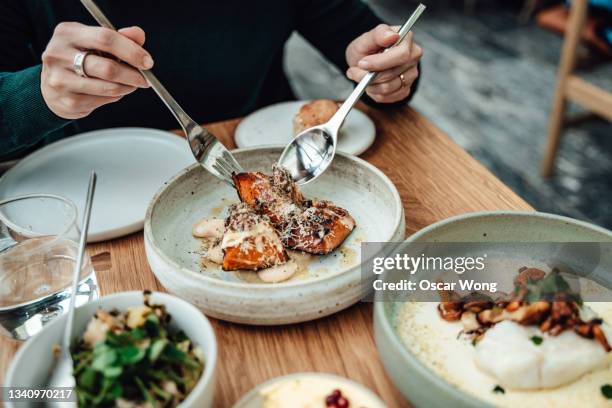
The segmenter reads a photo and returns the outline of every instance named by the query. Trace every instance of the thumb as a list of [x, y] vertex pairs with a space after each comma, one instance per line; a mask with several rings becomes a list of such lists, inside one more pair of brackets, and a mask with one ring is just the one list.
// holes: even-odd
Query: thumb
[[119, 33], [135, 42], [141, 46], [143, 46], [145, 42], [145, 33], [140, 27], [136, 26], [124, 28], [118, 30]]

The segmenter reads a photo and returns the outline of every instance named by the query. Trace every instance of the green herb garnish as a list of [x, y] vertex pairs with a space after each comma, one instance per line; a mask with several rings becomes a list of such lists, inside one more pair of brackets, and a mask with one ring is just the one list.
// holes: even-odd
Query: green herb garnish
[[542, 337], [535, 335], [530, 338], [533, 343], [537, 346], [541, 345], [544, 339]]
[[579, 293], [574, 292], [567, 281], [562, 277], [558, 269], [554, 269], [543, 278], [534, 280], [535, 279], [528, 278], [525, 285], [516, 285], [515, 290], [516, 295], [525, 289], [525, 296], [524, 298], [527, 302], [532, 303], [543, 300], [552, 301], [556, 299], [560, 295], [564, 295], [567, 300], [572, 300], [579, 304], [582, 304], [582, 300]]
[[112, 326], [103, 339], [92, 346], [84, 341], [80, 342], [72, 354], [74, 362], [74, 372], [77, 382], [76, 390], [79, 406], [107, 407], [115, 406], [116, 400], [121, 399], [138, 404], [148, 403], [151, 407], [176, 406], [186, 397], [196, 384], [203, 370], [203, 363], [199, 358], [193, 345], [183, 332], [172, 330], [168, 324], [170, 317], [163, 306], [151, 305], [146, 300], [144, 309], [139, 310], [142, 319], [136, 319], [140, 324], [130, 323], [129, 314], [111, 313], [100, 311], [96, 313], [97, 319]]
[[601, 386], [601, 392], [603, 396], [607, 399], [612, 399], [612, 385], [608, 384], [604, 384], [606, 385]]
[[498, 385], [496, 385], [493, 390], [494, 393], [498, 393], [505, 394], [505, 389]]

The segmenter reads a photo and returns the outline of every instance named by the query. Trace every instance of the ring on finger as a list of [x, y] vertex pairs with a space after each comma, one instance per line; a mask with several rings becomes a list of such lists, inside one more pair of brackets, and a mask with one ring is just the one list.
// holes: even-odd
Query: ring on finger
[[405, 86], [407, 86], [407, 82], [406, 82], [404, 73], [401, 73], [399, 76], [399, 78], [401, 82], [400, 89], [404, 87]]
[[73, 62], [73, 69], [76, 74], [82, 77], [83, 77], [87, 78], [88, 76], [85, 71], [84, 66], [85, 60], [87, 56], [89, 53], [86, 51], [82, 52], [78, 52], [75, 56]]

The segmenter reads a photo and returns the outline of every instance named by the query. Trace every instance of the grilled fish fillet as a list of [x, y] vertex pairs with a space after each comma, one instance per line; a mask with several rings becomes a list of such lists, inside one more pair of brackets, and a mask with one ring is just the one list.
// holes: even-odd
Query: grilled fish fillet
[[240, 270], [258, 270], [286, 263], [289, 258], [278, 234], [271, 224], [263, 217], [254, 212], [250, 206], [244, 203], [239, 203], [231, 206], [229, 210], [229, 216], [226, 221], [226, 228], [221, 243], [221, 247], [223, 251], [223, 261], [222, 268], [227, 271]]
[[350, 234], [355, 227], [355, 221], [347, 210], [337, 206], [328, 201], [306, 201], [304, 207], [304, 211], [298, 216], [292, 219], [290, 224], [286, 228], [286, 233], [281, 236], [284, 242], [288, 247], [310, 253], [320, 255], [329, 253], [338, 247]]
[[287, 247], [315, 254], [326, 254], [337, 248], [348, 236], [355, 227], [355, 221], [345, 209], [339, 207], [328, 201], [305, 200], [297, 185], [292, 181], [290, 175], [286, 170], [275, 166], [273, 170], [273, 175], [269, 176], [259, 172], [241, 173], [234, 176], [234, 181], [241, 201], [248, 204], [259, 214], [265, 215], [279, 233], [282, 241]]

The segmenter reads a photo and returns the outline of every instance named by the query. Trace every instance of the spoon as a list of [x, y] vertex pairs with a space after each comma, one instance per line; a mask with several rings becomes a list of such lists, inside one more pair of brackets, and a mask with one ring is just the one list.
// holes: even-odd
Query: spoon
[[[71, 297], [64, 330], [60, 352], [48, 384], [49, 388], [64, 387], [74, 389], [76, 382], [73, 373], [73, 362], [70, 351], [71, 347], [74, 321], [74, 316], [75, 302], [86, 246], [91, 211], [97, 178], [96, 173], [92, 171], [90, 178], [82, 224], [82, 230], [78, 246], [78, 251], [73, 274]], [[74, 407], [77, 403], [72, 403]]]
[[[347, 115], [362, 95], [367, 87], [376, 76], [377, 72], [368, 72], [333, 116], [327, 123], [307, 129], [299, 134], [286, 146], [279, 159], [278, 164], [286, 169], [291, 173], [293, 180], [299, 184], [304, 184], [313, 180], [322, 174], [332, 162], [336, 151], [338, 132]], [[401, 43], [426, 7], [422, 4], [419, 5], [399, 31], [399, 38], [395, 44], [385, 50], [385, 51]]]

